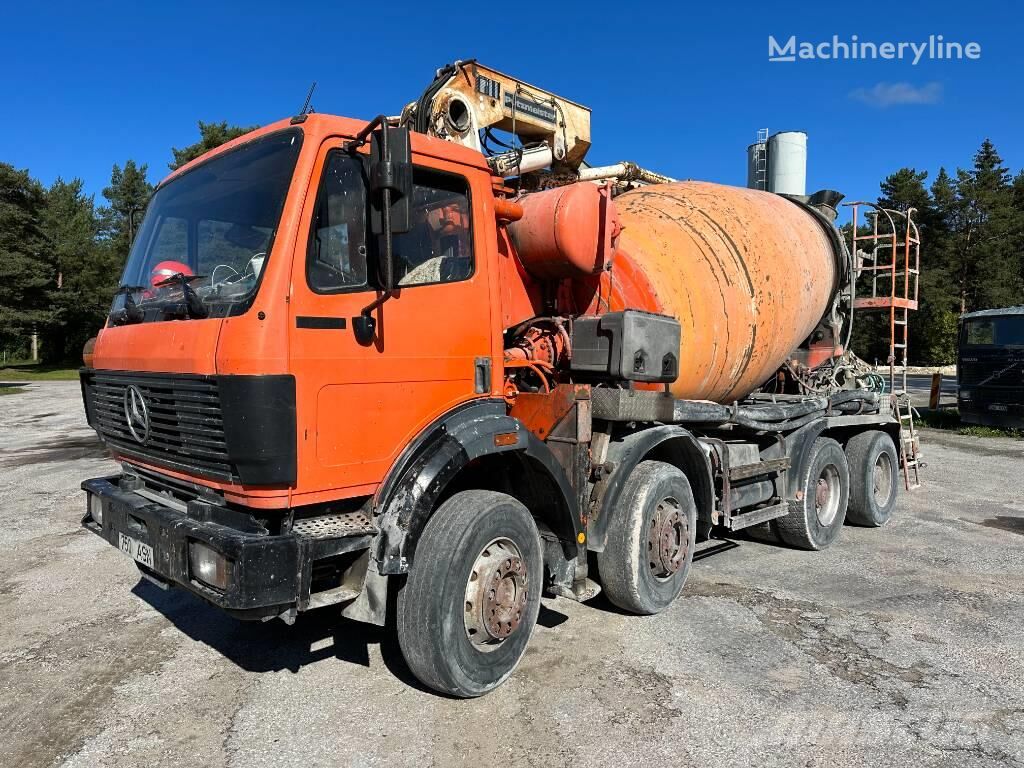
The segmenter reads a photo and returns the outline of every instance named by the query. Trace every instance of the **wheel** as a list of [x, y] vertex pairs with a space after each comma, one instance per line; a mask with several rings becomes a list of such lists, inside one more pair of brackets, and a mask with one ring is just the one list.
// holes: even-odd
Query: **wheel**
[[691, 566], [696, 534], [696, 507], [689, 482], [681, 470], [669, 464], [656, 461], [643, 461], [635, 468], [627, 479], [620, 501], [609, 523], [606, 547], [598, 556], [598, 569], [604, 590], [611, 602], [624, 610], [639, 614], [656, 614], [670, 605], [681, 592]]
[[850, 475], [846, 456], [838, 442], [829, 438], [818, 438], [814, 442], [803, 470], [802, 494], [800, 500], [792, 504], [788, 514], [774, 521], [780, 538], [789, 545], [812, 550], [820, 550], [829, 547], [838, 535], [844, 523], [848, 504]]
[[896, 504], [899, 480], [899, 460], [895, 444], [887, 433], [880, 431], [868, 431], [856, 435], [847, 442], [845, 450], [850, 470], [849, 508], [846, 519], [855, 524], [872, 527], [879, 527], [885, 524], [891, 516]]
[[443, 693], [466, 698], [487, 694], [508, 678], [523, 656], [537, 620], [543, 577], [541, 545], [537, 527], [527, 508], [510, 496], [492, 491], [471, 490], [457, 493], [440, 505], [426, 525], [418, 543], [408, 578], [397, 599], [397, 628], [399, 644], [409, 668], [422, 683]]

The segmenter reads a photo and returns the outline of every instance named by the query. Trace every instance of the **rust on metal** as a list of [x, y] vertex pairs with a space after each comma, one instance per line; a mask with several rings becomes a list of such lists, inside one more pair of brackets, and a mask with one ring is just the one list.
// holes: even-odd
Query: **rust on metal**
[[498, 539], [488, 544], [475, 561], [467, 585], [465, 603], [465, 624], [467, 635], [474, 644], [483, 645], [499, 643], [511, 635], [520, 626], [527, 599], [529, 576], [525, 562], [515, 544], [507, 539]]
[[518, 444], [518, 432], [510, 432], [508, 433], [501, 433], [494, 436], [493, 442], [496, 447], [502, 447]]
[[589, 400], [589, 385], [571, 384], [562, 383], [555, 386], [550, 393], [519, 393], [509, 414], [521, 421], [528, 430], [541, 439], [546, 439], [556, 425], [570, 412], [577, 400]]
[[664, 579], [678, 572], [685, 562], [689, 546], [689, 527], [687, 517], [683, 515], [677, 502], [673, 499], [663, 499], [658, 505], [648, 533], [648, 558], [651, 571], [655, 578]]
[[868, 309], [887, 309], [891, 307], [902, 308], [913, 310], [918, 309], [918, 301], [913, 299], [897, 297], [896, 298], [886, 297], [863, 297], [855, 299], [855, 308]]

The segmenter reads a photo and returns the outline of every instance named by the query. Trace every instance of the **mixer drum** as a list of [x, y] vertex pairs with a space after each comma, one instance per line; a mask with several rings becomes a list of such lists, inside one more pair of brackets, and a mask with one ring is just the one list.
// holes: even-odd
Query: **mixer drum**
[[637, 188], [614, 199], [623, 228], [611, 270], [577, 290], [577, 304], [590, 304], [588, 311], [607, 311], [626, 307], [644, 309], [678, 317], [682, 328], [678, 378], [670, 388], [675, 397], [729, 402], [744, 397], [771, 377], [790, 355], [811, 334], [827, 310], [840, 286], [835, 249], [822, 221], [802, 206], [771, 193], [701, 182], [679, 182]]

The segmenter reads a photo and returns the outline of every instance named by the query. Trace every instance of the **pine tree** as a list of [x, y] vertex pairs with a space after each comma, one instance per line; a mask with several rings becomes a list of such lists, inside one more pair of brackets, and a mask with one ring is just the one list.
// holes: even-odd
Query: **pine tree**
[[1024, 304], [1024, 169], [1014, 177], [1012, 184], [1011, 201], [1013, 221], [1012, 229], [1008, 234], [1008, 246], [1016, 256], [1017, 273], [1016, 278], [1017, 283], [1021, 288], [1019, 295], [1010, 303], [1019, 304]]
[[28, 340], [32, 332], [45, 326], [51, 315], [47, 293], [55, 284], [55, 272], [45, 238], [39, 226], [39, 217], [44, 203], [42, 186], [29, 176], [28, 170], [18, 170], [6, 163], [0, 163], [0, 346], [15, 353], [22, 353], [28, 349]]
[[1008, 237], [1014, 228], [1013, 197], [1009, 174], [991, 141], [985, 139], [975, 156], [972, 171], [958, 169], [952, 186], [954, 193], [951, 200], [947, 198], [941, 212], [950, 236], [942, 249], [942, 263], [957, 298], [959, 312], [999, 305], [1009, 300], [1020, 292], [1013, 266], [1016, 260], [1008, 251]]
[[105, 320], [111, 297], [116, 289], [119, 270], [112, 262], [111, 251], [98, 242], [99, 226], [93, 197], [84, 195], [82, 181], [78, 178], [67, 183], [59, 177], [45, 194], [45, 205], [41, 214], [41, 228], [47, 239], [57, 273], [56, 285], [50, 292], [50, 305], [52, 313], [43, 348], [44, 358], [51, 361], [76, 360], [86, 340], [97, 333]]
[[183, 148], [171, 148], [174, 159], [168, 166], [172, 171], [199, 157], [203, 154], [227, 142], [254, 130], [256, 126], [250, 127], [229, 126], [225, 120], [219, 123], [205, 123], [199, 120], [198, 125], [201, 140]]
[[949, 235], [949, 212], [956, 201], [956, 191], [952, 180], [944, 167], [940, 168], [930, 188], [931, 214], [930, 222], [922, 228], [922, 260], [919, 281], [919, 310], [911, 314], [911, 355], [918, 361], [933, 364], [949, 364], [955, 361], [957, 328], [959, 315], [958, 298], [947, 266], [948, 258], [946, 254]]
[[916, 212], [913, 217], [921, 226], [925, 226], [932, 213], [932, 201], [924, 183], [929, 175], [927, 171], [918, 171], [913, 168], [902, 168], [886, 178], [880, 185], [881, 194], [877, 202], [880, 207], [905, 212], [912, 207]]
[[100, 224], [100, 234], [111, 253], [111, 263], [115, 265], [115, 271], [119, 273], [124, 265], [134, 236], [138, 231], [145, 210], [153, 191], [153, 187], [146, 178], [148, 165], [137, 166], [133, 160], [127, 160], [123, 169], [115, 163], [113, 167], [110, 185], [101, 191], [109, 205], [99, 208]]

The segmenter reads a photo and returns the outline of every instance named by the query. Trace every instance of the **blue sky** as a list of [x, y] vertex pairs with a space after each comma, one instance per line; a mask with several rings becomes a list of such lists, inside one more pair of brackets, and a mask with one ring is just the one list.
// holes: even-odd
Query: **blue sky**
[[[197, 119], [260, 125], [297, 112], [311, 80], [319, 83], [313, 102], [318, 111], [368, 118], [382, 111], [393, 113], [418, 95], [441, 63], [471, 57], [593, 108], [591, 164], [631, 160], [672, 176], [744, 184], [745, 149], [760, 127], [809, 133], [808, 189], [835, 188], [852, 198], [877, 196], [879, 180], [902, 165], [930, 170], [967, 164], [985, 135], [991, 138], [1014, 173], [1024, 165], [1021, 37], [1024, 32], [1024, 9], [1011, 2], [891, 2], [870, 16], [865, 5], [800, 3], [552, 3], [521, 12], [512, 4], [358, 4], [255, 1], [234, 5], [209, 1], [200, 3], [11, 3], [5, 11], [0, 37], [5, 63], [0, 74], [0, 160], [29, 170], [44, 182], [78, 176], [98, 198], [114, 164], [131, 158], [149, 165], [152, 182], [164, 176], [172, 147], [195, 141]], [[768, 62], [768, 35], [814, 42], [857, 35], [861, 41], [923, 41], [933, 34], [982, 46], [977, 61], [826, 61]]]

